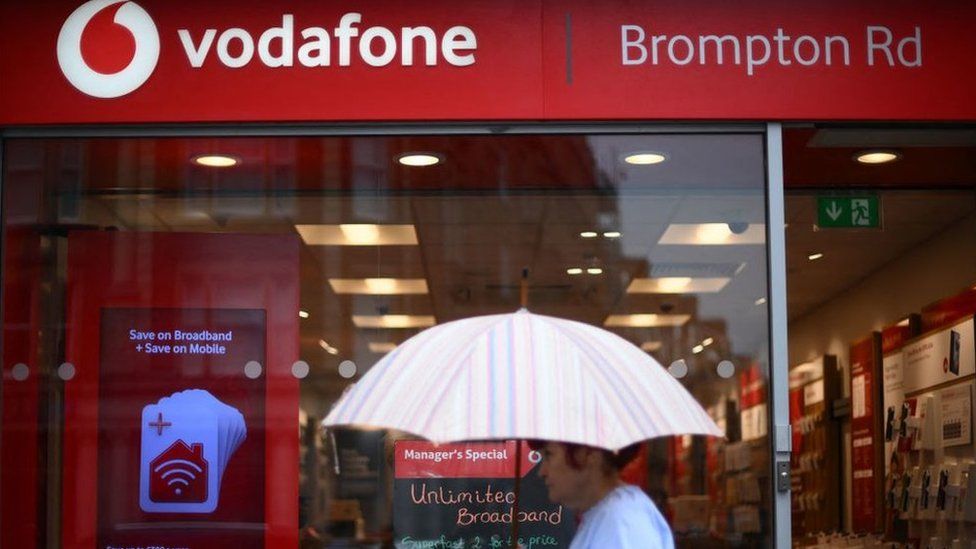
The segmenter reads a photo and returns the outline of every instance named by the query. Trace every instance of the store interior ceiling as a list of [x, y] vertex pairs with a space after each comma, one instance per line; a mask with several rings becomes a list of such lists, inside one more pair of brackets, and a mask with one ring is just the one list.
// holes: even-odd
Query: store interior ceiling
[[[784, 164], [786, 191], [788, 314], [791, 322], [810, 313], [897, 259], [976, 211], [976, 129], [968, 127], [908, 127], [835, 125], [822, 127], [801, 125], [784, 130]], [[880, 197], [881, 229], [820, 229], [817, 225], [817, 196], [862, 194], [867, 192]], [[879, 165], [862, 165], [852, 159], [860, 150], [893, 149], [902, 156], [897, 161]], [[825, 254], [820, 259], [809, 260], [813, 254]]]
[[[692, 315], [694, 329], [678, 338], [669, 329], [623, 328], [617, 332], [635, 343], [664, 342], [653, 354], [665, 363], [688, 354], [690, 345], [712, 337], [720, 354], [756, 355], [765, 335], [765, 260], [763, 247], [653, 247], [669, 224], [718, 220], [762, 226], [763, 210], [761, 145], [728, 139], [687, 141], [680, 136], [656, 135], [647, 147], [673, 149], [669, 163], [695, 165], [695, 180], [679, 171], [661, 171], [651, 196], [632, 192], [642, 181], [616, 160], [634, 136], [463, 136], [304, 138], [168, 138], [51, 140], [44, 148], [27, 140], [10, 144], [5, 181], [36, 175], [64, 182], [57, 205], [59, 223], [68, 227], [221, 232], [295, 232], [300, 223], [359, 223], [374, 219], [415, 225], [417, 246], [302, 246], [302, 355], [312, 364], [326, 364], [328, 374], [308, 381], [335, 395], [347, 384], [335, 376], [337, 362], [349, 355], [372, 364], [384, 352], [370, 343], [399, 343], [419, 329], [376, 329], [363, 338], [350, 322], [352, 315], [398, 314], [433, 315], [439, 323], [471, 315], [507, 312], [517, 309], [521, 269], [530, 268], [530, 307], [535, 311], [602, 325], [607, 314], [653, 312]], [[858, 128], [797, 125], [784, 130], [789, 319], [802, 317], [888, 263], [976, 210], [976, 130], [965, 128]], [[882, 229], [817, 230], [815, 197], [836, 189], [878, 192], [882, 203]], [[683, 274], [681, 268], [730, 277], [734, 281], [716, 295], [628, 294], [626, 287], [636, 277]], [[428, 294], [385, 296], [329, 296], [329, 278], [426, 278]], [[424, 171], [395, 164], [396, 155], [409, 150], [437, 150], [451, 161]], [[852, 160], [857, 150], [895, 146], [903, 157], [890, 165], [864, 166]], [[216, 171], [190, 163], [197, 154], [216, 151], [229, 152], [242, 161], [233, 171]], [[583, 230], [610, 231], [624, 227], [622, 238], [580, 239]], [[602, 268], [601, 276], [567, 276], [567, 267]], [[18, 223], [17, 213], [8, 211], [10, 223]]]

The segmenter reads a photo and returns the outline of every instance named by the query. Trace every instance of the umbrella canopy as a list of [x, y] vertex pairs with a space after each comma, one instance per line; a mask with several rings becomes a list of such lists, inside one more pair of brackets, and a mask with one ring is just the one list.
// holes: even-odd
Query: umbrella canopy
[[656, 360], [626, 340], [601, 328], [573, 321], [529, 313], [524, 309], [512, 314], [482, 316], [441, 324], [415, 335], [380, 360], [337, 403], [322, 424], [329, 426], [364, 426], [390, 428], [411, 433], [436, 442], [502, 439], [533, 439], [571, 442], [615, 451], [636, 442], [656, 437], [683, 434], [724, 435], [693, 397]]

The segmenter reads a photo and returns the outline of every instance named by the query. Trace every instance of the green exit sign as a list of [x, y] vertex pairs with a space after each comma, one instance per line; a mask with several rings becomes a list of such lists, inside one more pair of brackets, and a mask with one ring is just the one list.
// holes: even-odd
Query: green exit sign
[[880, 228], [880, 199], [875, 195], [853, 196], [846, 195], [844, 196], [818, 196], [818, 219], [817, 223], [820, 228]]

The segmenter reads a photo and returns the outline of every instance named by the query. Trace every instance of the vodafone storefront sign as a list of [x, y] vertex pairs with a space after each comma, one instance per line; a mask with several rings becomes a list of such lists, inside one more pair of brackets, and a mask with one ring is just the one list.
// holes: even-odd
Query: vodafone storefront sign
[[976, 17], [976, 2], [958, 2], [939, 10], [919, 10], [911, 0], [873, 0], [856, 10], [845, 0], [826, 0], [801, 7], [772, 0], [731, 3], [659, 0], [636, 3], [625, 0], [472, 0], [460, 3], [443, 0], [377, 0], [353, 4], [300, 0], [286, 4], [240, 0], [88, 0], [52, 0], [44, 2], [0, 2], [0, 125], [98, 123], [261, 122], [495, 120], [976, 120], [976, 37], [968, 27]]
[[[364, 17], [359, 13], [345, 13], [331, 32], [324, 27], [310, 26], [298, 31], [296, 40], [295, 17], [291, 14], [282, 15], [280, 26], [267, 29], [256, 39], [246, 29], [232, 28], [221, 31], [211, 28], [196, 38], [187, 28], [178, 31], [181, 44], [191, 66], [198, 68], [207, 62], [211, 49], [216, 49], [216, 59], [228, 68], [241, 68], [254, 59], [256, 45], [258, 60], [269, 68], [290, 67], [296, 64], [295, 48], [298, 41], [297, 64], [306, 67], [351, 66], [355, 51], [359, 61], [374, 67], [382, 67], [394, 63], [398, 58], [401, 66], [415, 65], [414, 53], [418, 46], [422, 53], [416, 63], [431, 66], [438, 65], [438, 52], [448, 64], [460, 67], [474, 64], [477, 39], [473, 30], [466, 26], [453, 26], [440, 36], [429, 26], [403, 27], [394, 31], [381, 25], [359, 29]], [[358, 37], [358, 47], [353, 45], [353, 40]]]
[[[113, 98], [128, 94], [143, 84], [155, 69], [160, 53], [160, 42], [155, 24], [147, 12], [134, 2], [119, 0], [92, 0], [80, 6], [65, 21], [57, 40], [57, 58], [62, 71], [70, 83], [81, 92], [100, 98]], [[113, 53], [127, 59], [119, 70], [108, 72], [97, 66]], [[102, 29], [107, 36], [91, 36], [96, 25]]]
[[[279, 26], [266, 29], [256, 37], [244, 28], [235, 27], [222, 30], [209, 28], [197, 36], [184, 27], [177, 31], [182, 49], [190, 66], [198, 69], [211, 60], [233, 69], [244, 67], [256, 59], [268, 68], [295, 67], [297, 42], [297, 64], [306, 67], [350, 66], [356, 54], [359, 61], [373, 67], [382, 67], [398, 61], [401, 66], [423, 65], [436, 66], [440, 57], [449, 65], [460, 67], [474, 65], [478, 39], [472, 29], [462, 25], [452, 26], [440, 36], [429, 26], [404, 27], [394, 30], [381, 26], [362, 28], [363, 14], [352, 12], [343, 15], [332, 30], [317, 26], [309, 26], [298, 31], [296, 40], [295, 17], [291, 14], [281, 15]], [[143, 84], [155, 69], [160, 53], [160, 38], [153, 20], [146, 11], [134, 2], [122, 0], [90, 0], [74, 11], [65, 22], [58, 38], [57, 49], [59, 65], [66, 78], [78, 90], [94, 97], [113, 98], [128, 94]], [[118, 71], [102, 70], [97, 64], [106, 65], [105, 58], [113, 54], [117, 58], [125, 55], [126, 61]], [[419, 48], [419, 59], [413, 58]], [[358, 37], [358, 46], [352, 43]]]

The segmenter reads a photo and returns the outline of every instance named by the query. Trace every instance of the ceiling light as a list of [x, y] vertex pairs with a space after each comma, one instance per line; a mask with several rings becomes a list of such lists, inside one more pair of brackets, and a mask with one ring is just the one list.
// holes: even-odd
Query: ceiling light
[[765, 240], [765, 225], [761, 223], [723, 223], [684, 223], [670, 224], [657, 243], [664, 245], [732, 245], [763, 244]]
[[765, 304], [767, 302], [766, 298], [762, 297], [760, 298], [759, 298], [753, 303], [757, 306], [760, 306]]
[[660, 350], [663, 346], [662, 342], [658, 341], [644, 341], [640, 346], [641, 350], [648, 352], [654, 352]]
[[348, 279], [330, 279], [328, 281], [334, 293], [341, 294], [387, 295], [428, 294], [428, 287], [425, 279], [404, 279], [382, 278]]
[[652, 151], [639, 151], [630, 153], [623, 156], [623, 161], [632, 165], [652, 165], [661, 163], [668, 159], [664, 153]]
[[901, 154], [893, 150], [868, 150], [858, 152], [854, 158], [858, 163], [874, 165], [887, 163], [901, 159]]
[[601, 268], [588, 268], [587, 267], [586, 272], [591, 275], [598, 275], [603, 273], [603, 269]]
[[315, 224], [299, 224], [294, 226], [307, 245], [372, 246], [387, 245], [418, 245], [418, 240], [414, 226], [409, 224], [393, 225], [357, 224], [320, 225]]
[[689, 286], [692, 280], [690, 277], [664, 277], [652, 281], [657, 283], [661, 291], [668, 293], [674, 293], [683, 291]]
[[337, 355], [339, 351], [323, 339], [319, 339], [319, 346], [324, 350], [331, 355]]
[[384, 354], [393, 351], [397, 346], [397, 344], [392, 342], [368, 342], [368, 348], [370, 352], [380, 354]]
[[910, 326], [910, 318], [906, 317], [897, 323], [897, 326], [903, 327], [907, 327]]
[[721, 291], [731, 281], [729, 277], [660, 277], [656, 278], [639, 278], [632, 280], [627, 289], [627, 293], [654, 293], [667, 294], [690, 293], [715, 293]]
[[300, 310], [298, 314], [299, 317], [305, 319], [309, 318], [309, 314], [308, 312], [304, 310]]
[[582, 274], [583, 270], [582, 268], [568, 268], [566, 272], [570, 275], [577, 275]]
[[670, 327], [683, 325], [689, 321], [692, 315], [687, 314], [661, 314], [651, 313], [649, 314], [629, 314], [609, 315], [605, 321], [603, 326], [610, 327], [631, 327], [635, 328], [648, 327]]
[[193, 158], [193, 162], [199, 165], [209, 167], [229, 167], [237, 165], [240, 161], [240, 159], [232, 156], [215, 154], [213, 155], [200, 155]]
[[823, 257], [825, 255], [822, 253], [809, 254], [808, 259], [811, 261], [817, 260]]
[[436, 324], [435, 316], [430, 315], [353, 315], [352, 318], [354, 325], [359, 328], [424, 328], [432, 326]]
[[612, 238], [610, 239], [619, 238], [622, 234], [618, 231], [608, 231], [603, 233], [604, 238]]
[[398, 162], [403, 165], [413, 167], [423, 167], [435, 165], [439, 163], [443, 160], [443, 156], [435, 153], [425, 152], [411, 152], [400, 155], [397, 159]]
[[340, 231], [347, 240], [354, 243], [365, 245], [376, 245], [379, 240], [379, 226], [372, 224], [339, 224]]
[[580, 237], [585, 238], [594, 238], [598, 236], [598, 233], [594, 231], [584, 231], [580, 233]]
[[707, 346], [711, 345], [714, 341], [715, 340], [711, 337], [707, 337], [709, 338], [705, 338], [702, 342], [702, 346]]
[[705, 348], [701, 345], [697, 345], [692, 348], [692, 352], [695, 354], [701, 353], [704, 349]]
[[700, 244], [724, 244], [733, 234], [727, 223], [707, 223], [699, 226], [697, 230], [697, 236]]

